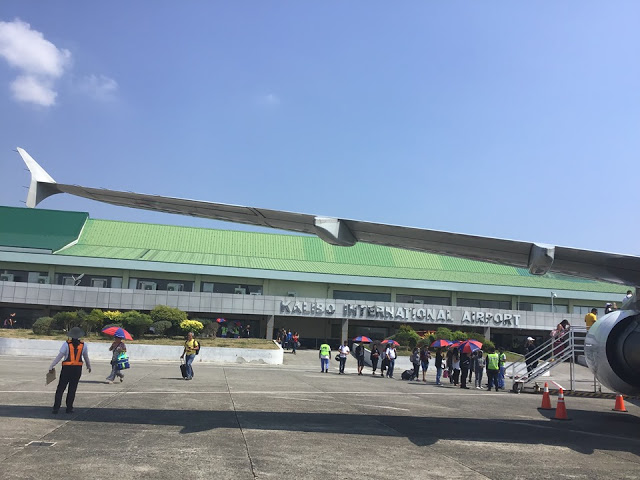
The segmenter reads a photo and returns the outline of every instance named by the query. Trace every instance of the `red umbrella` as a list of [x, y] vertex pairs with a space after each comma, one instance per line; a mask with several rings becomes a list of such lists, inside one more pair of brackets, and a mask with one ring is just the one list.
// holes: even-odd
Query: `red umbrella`
[[463, 342], [464, 341], [457, 341], [453, 343], [449, 346], [451, 347], [455, 347], [456, 348], [460, 346]]
[[226, 322], [226, 319], [222, 318], [217, 318], [216, 321], [218, 323], [222, 323]]
[[353, 339], [354, 342], [365, 343], [371, 343], [372, 341], [369, 337], [365, 336], [358, 336]]
[[390, 344], [397, 347], [397, 346], [401, 345], [396, 341], [391, 339], [386, 339], [381, 342], [381, 344]]
[[458, 348], [459, 348], [462, 353], [473, 353], [473, 352], [481, 349], [482, 345], [482, 343], [474, 340], [468, 340], [463, 342], [462, 342]]
[[451, 343], [450, 341], [442, 339], [441, 339], [434, 341], [431, 345], [431, 347], [436, 348], [448, 347]]
[[102, 333], [107, 334], [105, 335], [115, 336], [129, 340], [133, 340], [131, 334], [121, 327], [117, 325], [112, 326], [108, 326], [102, 329]]

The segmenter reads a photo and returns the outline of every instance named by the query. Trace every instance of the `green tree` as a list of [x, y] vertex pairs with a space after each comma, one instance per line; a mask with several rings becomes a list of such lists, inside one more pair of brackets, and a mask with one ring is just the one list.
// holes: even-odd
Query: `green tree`
[[457, 330], [453, 332], [452, 336], [452, 340], [454, 341], [458, 341], [467, 340], [468, 338], [468, 334], [462, 331], [458, 330]]
[[435, 337], [436, 340], [441, 339], [452, 341], [453, 337], [453, 332], [448, 328], [444, 327], [441, 327], [436, 330]]
[[53, 316], [54, 324], [54, 328], [60, 329], [66, 332], [67, 331], [74, 326], [76, 326], [78, 321], [76, 312], [71, 312], [66, 311], [57, 313]]
[[99, 331], [102, 327], [104, 319], [106, 318], [103, 311], [99, 309], [93, 309], [89, 314], [85, 315], [81, 325], [84, 329], [88, 336], [92, 331]]
[[187, 320], [187, 313], [179, 309], [163, 305], [158, 305], [150, 312], [150, 316], [153, 322], [166, 321], [171, 322], [173, 326], [178, 327], [182, 321]]
[[121, 320], [124, 328], [135, 338], [140, 338], [146, 333], [153, 322], [150, 315], [144, 314], [134, 310], [122, 313]]
[[413, 349], [421, 338], [410, 325], [401, 325], [400, 326], [397, 332], [393, 337], [401, 346], [407, 346]]
[[164, 320], [156, 322], [154, 322], [151, 326], [153, 329], [155, 334], [160, 335], [165, 335], [165, 334], [172, 326], [171, 322]]

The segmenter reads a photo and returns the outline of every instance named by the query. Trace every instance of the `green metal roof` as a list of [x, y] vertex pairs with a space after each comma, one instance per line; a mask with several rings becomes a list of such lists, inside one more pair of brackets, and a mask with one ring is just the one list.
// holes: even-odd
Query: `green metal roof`
[[0, 246], [22, 248], [32, 248], [52, 250], [57, 250], [77, 239], [88, 217], [88, 213], [34, 209], [7, 207], [0, 206]]
[[284, 234], [272, 234], [88, 219], [77, 244], [58, 252], [65, 255], [104, 258], [283, 271], [405, 279], [523, 287], [563, 289], [596, 292], [625, 293], [625, 286], [549, 274], [543, 277], [533, 276], [525, 269], [361, 243], [351, 247], [334, 247], [315, 237]]

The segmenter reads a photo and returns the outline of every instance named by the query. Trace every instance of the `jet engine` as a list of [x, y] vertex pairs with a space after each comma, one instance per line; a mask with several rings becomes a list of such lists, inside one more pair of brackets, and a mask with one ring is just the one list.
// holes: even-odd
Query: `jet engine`
[[619, 310], [610, 313], [601, 318], [590, 328], [585, 341], [585, 355], [588, 366], [602, 384], [617, 393], [628, 395], [640, 395], [640, 310]]

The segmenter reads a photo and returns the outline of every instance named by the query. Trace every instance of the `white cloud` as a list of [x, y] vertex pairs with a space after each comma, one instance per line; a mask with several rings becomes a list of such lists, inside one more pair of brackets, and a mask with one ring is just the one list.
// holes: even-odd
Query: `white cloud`
[[280, 105], [281, 101], [279, 97], [273, 93], [269, 93], [269, 94], [262, 95], [259, 100], [259, 101], [262, 105], [274, 107]]
[[50, 82], [45, 79], [29, 75], [24, 75], [18, 77], [10, 86], [16, 100], [25, 102], [29, 102], [48, 107], [54, 105], [57, 94], [51, 87]]
[[16, 18], [13, 22], [0, 22], [0, 57], [4, 58], [10, 66], [18, 70], [20, 74], [10, 86], [16, 100], [33, 103], [44, 106], [54, 105], [57, 94], [53, 89], [54, 81], [62, 76], [71, 64], [71, 53], [65, 49], [59, 49], [52, 43], [44, 38], [42, 33], [31, 29], [30, 25]]
[[100, 101], [110, 101], [114, 99], [118, 88], [118, 83], [113, 79], [103, 75], [98, 75], [92, 74], [81, 79], [79, 86], [82, 91], [88, 95]]

